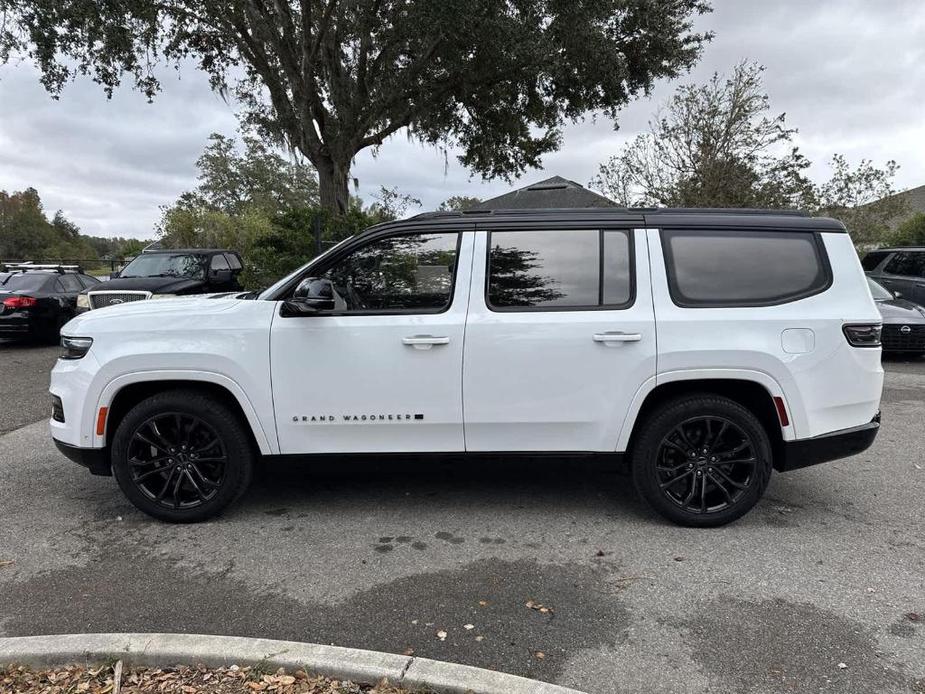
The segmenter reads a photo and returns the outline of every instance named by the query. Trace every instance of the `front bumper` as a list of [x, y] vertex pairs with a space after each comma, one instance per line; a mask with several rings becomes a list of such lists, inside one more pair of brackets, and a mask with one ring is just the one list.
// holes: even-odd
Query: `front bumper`
[[798, 469], [858, 454], [869, 448], [875, 439], [880, 427], [880, 415], [879, 411], [872, 421], [866, 424], [825, 434], [810, 438], [783, 442], [783, 450], [775, 462], [775, 468], [782, 472]]
[[110, 476], [112, 475], [108, 448], [93, 449], [76, 447], [53, 438], [54, 443], [60, 452], [74, 462], [88, 469], [93, 475], [104, 476]]

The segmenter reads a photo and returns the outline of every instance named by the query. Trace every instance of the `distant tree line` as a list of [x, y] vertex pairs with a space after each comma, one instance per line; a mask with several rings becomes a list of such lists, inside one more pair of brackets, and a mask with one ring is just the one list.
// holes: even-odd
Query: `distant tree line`
[[137, 254], [143, 247], [143, 241], [118, 237], [108, 238], [82, 235], [77, 225], [67, 219], [60, 209], [49, 219], [37, 190], [31, 187], [18, 192], [0, 191], [0, 260], [31, 260], [35, 262], [44, 261], [79, 260], [87, 261], [117, 259]]

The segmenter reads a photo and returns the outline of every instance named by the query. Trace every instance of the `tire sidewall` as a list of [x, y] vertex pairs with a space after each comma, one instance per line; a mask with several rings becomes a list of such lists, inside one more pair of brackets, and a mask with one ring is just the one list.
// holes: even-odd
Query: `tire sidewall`
[[[716, 527], [735, 521], [749, 511], [761, 498], [767, 486], [773, 465], [773, 454], [769, 438], [762, 424], [753, 413], [738, 403], [720, 396], [706, 395], [693, 395], [669, 402], [654, 412], [644, 424], [638, 442], [634, 445], [632, 459], [632, 473], [636, 490], [650, 506], [664, 517], [677, 524], [695, 527]], [[702, 514], [687, 511], [668, 499], [660, 488], [656, 467], [659, 447], [664, 437], [681, 422], [696, 417], [709, 415], [724, 417], [741, 427], [754, 443], [757, 460], [753, 482], [743, 495], [732, 505], [720, 511]]]
[[[169, 522], [181, 523], [198, 522], [215, 516], [236, 500], [246, 489], [252, 476], [253, 456], [250, 442], [238, 417], [218, 400], [195, 392], [174, 391], [152, 396], [133, 407], [120, 422], [112, 440], [111, 459], [113, 474], [126, 497], [140, 510], [153, 517]], [[146, 496], [133, 482], [128, 462], [128, 447], [135, 430], [151, 417], [165, 412], [176, 412], [196, 416], [213, 428], [223, 444], [227, 457], [224, 482], [216, 495], [201, 505], [187, 509], [174, 509], [160, 505]]]

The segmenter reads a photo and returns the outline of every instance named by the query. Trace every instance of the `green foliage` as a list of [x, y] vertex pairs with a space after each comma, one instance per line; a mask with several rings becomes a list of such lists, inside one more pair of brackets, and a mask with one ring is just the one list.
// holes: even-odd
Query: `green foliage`
[[624, 206], [801, 208], [813, 205], [813, 186], [804, 174], [809, 162], [791, 143], [796, 130], [786, 127], [785, 115], [769, 116], [769, 98], [763, 91], [761, 76], [764, 68], [756, 64], [743, 62], [736, 66], [728, 79], [716, 74], [704, 85], [683, 85], [649, 123], [649, 132], [638, 136], [619, 154], [602, 163], [591, 185]]
[[10, 193], [0, 190], [0, 259], [35, 260], [93, 259], [98, 257], [96, 250], [80, 233], [77, 226], [65, 218], [59, 210], [51, 221], [47, 220], [39, 194], [33, 187], [23, 191]]
[[913, 216], [901, 224], [894, 230], [885, 235], [882, 243], [887, 246], [925, 246], [925, 213], [918, 213]]
[[899, 167], [895, 161], [888, 161], [883, 169], [877, 168], [868, 160], [863, 160], [853, 170], [842, 155], [836, 154], [831, 161], [832, 175], [830, 179], [817, 187], [815, 210], [817, 214], [836, 218], [843, 222], [851, 234], [853, 242], [859, 246], [869, 246], [877, 243], [886, 232], [891, 221], [905, 213], [907, 205], [904, 199], [895, 195], [893, 180]]
[[762, 86], [762, 66], [743, 62], [736, 66], [728, 79], [715, 74], [705, 85], [683, 85], [649, 123], [649, 132], [638, 136], [619, 153], [601, 164], [591, 185], [624, 206], [707, 207], [751, 207], [771, 209], [804, 209], [820, 215], [836, 217], [845, 223], [857, 245], [871, 245], [885, 232], [889, 221], [903, 214], [905, 202], [894, 194], [893, 182], [898, 165], [891, 160], [881, 169], [864, 159], [853, 169], [842, 155], [836, 154], [831, 158], [832, 177], [818, 185], [804, 175], [810, 163], [791, 142], [797, 131], [787, 126], [784, 114], [769, 116], [769, 99]]
[[55, 96], [75, 74], [88, 73], [110, 94], [126, 75], [150, 98], [161, 88], [154, 72], [159, 64], [195, 59], [217, 92], [237, 95], [243, 121], [308, 158], [319, 172], [321, 206], [341, 214], [349, 209], [348, 181], [351, 163], [359, 150], [376, 146], [403, 127], [426, 144], [459, 146], [463, 164], [486, 177], [510, 177], [539, 164], [543, 155], [558, 148], [562, 124], [597, 110], [612, 118], [631, 98], [648, 93], [656, 79], [676, 76], [694, 64], [708, 35], [692, 31], [692, 17], [710, 10], [707, 0], [591, 0], [585, 3], [557, 0], [462, 0], [390, 2], [348, 2], [344, 0], [282, 0], [271, 3], [254, 0], [124, 0], [100, 3], [95, 0], [0, 0], [0, 60], [23, 53], [39, 67], [45, 87]]
[[[240, 251], [245, 265], [240, 280], [248, 290], [266, 286], [313, 258], [319, 247], [324, 248], [371, 225], [393, 219], [418, 201], [393, 189], [382, 188], [376, 202], [365, 211], [357, 198], [351, 198], [349, 208], [342, 214], [334, 214], [319, 205], [314, 168], [286, 159], [254, 138], [245, 135], [243, 152], [232, 139], [213, 133], [204, 152], [197, 161], [199, 185], [193, 190], [183, 193], [174, 205], [164, 208], [158, 231], [160, 243], [167, 248], [225, 248]], [[316, 229], [320, 231], [320, 239], [316, 240]]]
[[441, 203], [438, 207], [438, 211], [463, 211], [474, 208], [483, 201], [477, 197], [463, 196], [452, 196]]

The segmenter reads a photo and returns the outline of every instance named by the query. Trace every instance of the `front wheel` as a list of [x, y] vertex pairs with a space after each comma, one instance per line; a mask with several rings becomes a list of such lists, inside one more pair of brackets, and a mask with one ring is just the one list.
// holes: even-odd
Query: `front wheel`
[[772, 451], [767, 432], [753, 413], [735, 401], [716, 395], [702, 394], [681, 397], [662, 405], [647, 418], [633, 447], [632, 468], [634, 483], [639, 494], [661, 515], [680, 525], [703, 527], [719, 526], [738, 519], [754, 506], [763, 494], [769, 480], [772, 467]]
[[202, 521], [219, 513], [244, 493], [251, 479], [254, 456], [249, 438], [239, 417], [219, 400], [207, 394], [190, 390], [176, 390], [157, 394], [144, 400], [130, 410], [118, 425], [112, 444], [112, 469], [120, 488], [134, 505], [147, 514], [164, 521], [181, 523]]

